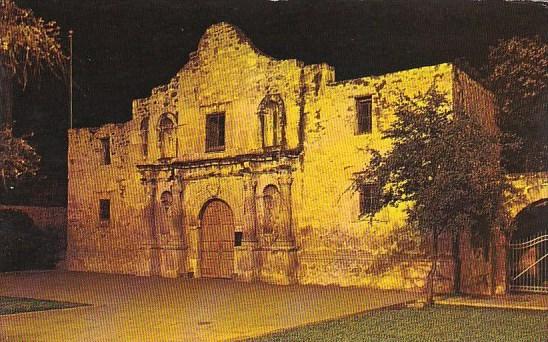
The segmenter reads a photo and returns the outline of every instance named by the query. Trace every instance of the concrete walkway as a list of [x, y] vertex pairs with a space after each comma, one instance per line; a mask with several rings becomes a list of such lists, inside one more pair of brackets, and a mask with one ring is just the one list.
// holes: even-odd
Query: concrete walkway
[[437, 304], [482, 307], [497, 308], [516, 309], [533, 310], [548, 311], [548, 294], [509, 294], [502, 296], [495, 296], [491, 297], [487, 296], [458, 296], [443, 298], [436, 301]]
[[93, 304], [86, 307], [0, 316], [0, 340], [11, 341], [207, 341], [232, 340], [262, 335], [276, 330], [285, 329], [323, 320], [327, 320], [413, 300], [419, 297], [418, 293], [373, 290], [369, 289], [314, 286], [277, 286], [260, 283], [242, 283], [228, 280], [178, 279], [66, 272], [0, 274], [0, 296], [18, 296]]

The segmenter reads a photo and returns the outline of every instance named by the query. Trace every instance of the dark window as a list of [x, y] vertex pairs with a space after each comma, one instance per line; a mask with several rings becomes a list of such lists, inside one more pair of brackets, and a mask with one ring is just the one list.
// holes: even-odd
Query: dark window
[[243, 233], [244, 232], [235, 232], [235, 240], [234, 245], [236, 246], [240, 246], [242, 245]]
[[371, 97], [366, 97], [362, 98], [356, 98], [357, 122], [357, 127], [356, 134], [371, 133], [372, 129], [372, 101]]
[[220, 151], [224, 150], [225, 144], [225, 113], [217, 113], [215, 114], [211, 114], [206, 117], [206, 152], [213, 151]]
[[99, 214], [100, 220], [109, 220], [110, 218], [110, 200], [106, 199], [100, 199], [99, 204]]
[[110, 138], [101, 138], [100, 141], [101, 141], [102, 151], [102, 160], [104, 165], [108, 165], [111, 164], [111, 160], [110, 143]]
[[366, 184], [361, 186], [359, 191], [360, 209], [360, 215], [373, 214], [379, 209], [380, 190], [378, 184], [374, 183]]

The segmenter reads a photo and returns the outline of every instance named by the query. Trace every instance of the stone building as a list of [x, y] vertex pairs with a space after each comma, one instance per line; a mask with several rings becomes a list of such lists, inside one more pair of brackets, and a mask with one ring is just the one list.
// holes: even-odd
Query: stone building
[[[307, 65], [297, 60], [276, 60], [259, 51], [236, 27], [222, 22], [207, 29], [185, 66], [167, 84], [153, 89], [150, 97], [133, 101], [132, 120], [121, 124], [109, 124], [96, 128], [70, 129], [69, 135], [68, 249], [67, 266], [71, 270], [179, 277], [218, 277], [249, 281], [256, 280], [279, 284], [330, 284], [400, 288], [421, 287], [429, 267], [412, 232], [406, 231], [403, 208], [386, 208], [373, 215], [377, 192], [374, 183], [356, 191], [349, 190], [353, 180], [368, 164], [367, 148], [386, 150], [390, 145], [381, 135], [394, 119], [394, 108], [400, 89], [410, 96], [424, 92], [435, 82], [440, 90], [446, 92], [453, 106], [479, 116], [487, 128], [494, 129], [494, 108], [491, 94], [452, 64], [442, 64], [376, 76], [336, 81], [334, 68], [325, 64]], [[440, 277], [450, 284], [451, 266], [448, 257]]]

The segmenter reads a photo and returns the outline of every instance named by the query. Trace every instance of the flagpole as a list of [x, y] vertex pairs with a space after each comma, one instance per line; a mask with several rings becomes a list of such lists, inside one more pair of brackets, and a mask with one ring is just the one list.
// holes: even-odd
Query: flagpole
[[73, 127], [73, 30], [69, 30], [68, 35], [69, 33], [69, 45], [70, 53], [69, 60], [70, 64], [69, 75], [69, 101], [70, 105], [69, 112], [70, 117], [69, 118], [69, 123], [71, 130]]

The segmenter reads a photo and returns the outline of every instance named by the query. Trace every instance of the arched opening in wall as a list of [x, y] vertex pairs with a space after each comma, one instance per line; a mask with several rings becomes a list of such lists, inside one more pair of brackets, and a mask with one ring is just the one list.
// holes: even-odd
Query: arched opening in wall
[[170, 230], [172, 215], [172, 211], [173, 197], [171, 191], [163, 191], [160, 196], [160, 202], [162, 210], [158, 215], [160, 223], [160, 234], [169, 234]]
[[508, 265], [509, 288], [514, 291], [537, 292], [548, 293], [548, 228], [546, 223], [548, 222], [548, 199], [543, 199], [529, 205], [518, 214], [515, 219], [515, 230], [510, 241]]
[[280, 231], [280, 226], [282, 222], [281, 209], [281, 199], [280, 194], [278, 188], [274, 185], [269, 185], [264, 188], [263, 193], [263, 213], [262, 232], [266, 234], [271, 234]]
[[200, 267], [202, 277], [219, 278], [232, 278], [234, 270], [234, 218], [233, 213], [229, 205], [223, 201], [218, 199], [214, 199], [205, 203], [200, 214], [201, 228], [200, 251]]
[[140, 133], [142, 149], [142, 153], [144, 157], [148, 156], [148, 148], [149, 128], [149, 118], [147, 117], [142, 120], [140, 126]]
[[175, 157], [176, 149], [175, 125], [173, 120], [169, 116], [167, 113], [162, 115], [159, 121], [158, 128], [158, 133], [160, 153], [160, 158], [171, 158]]
[[262, 141], [263, 148], [268, 149], [272, 149], [285, 146], [286, 141], [285, 136], [285, 127], [286, 121], [284, 104], [282, 98], [278, 95], [267, 95], [260, 103], [258, 112], [260, 120]]

